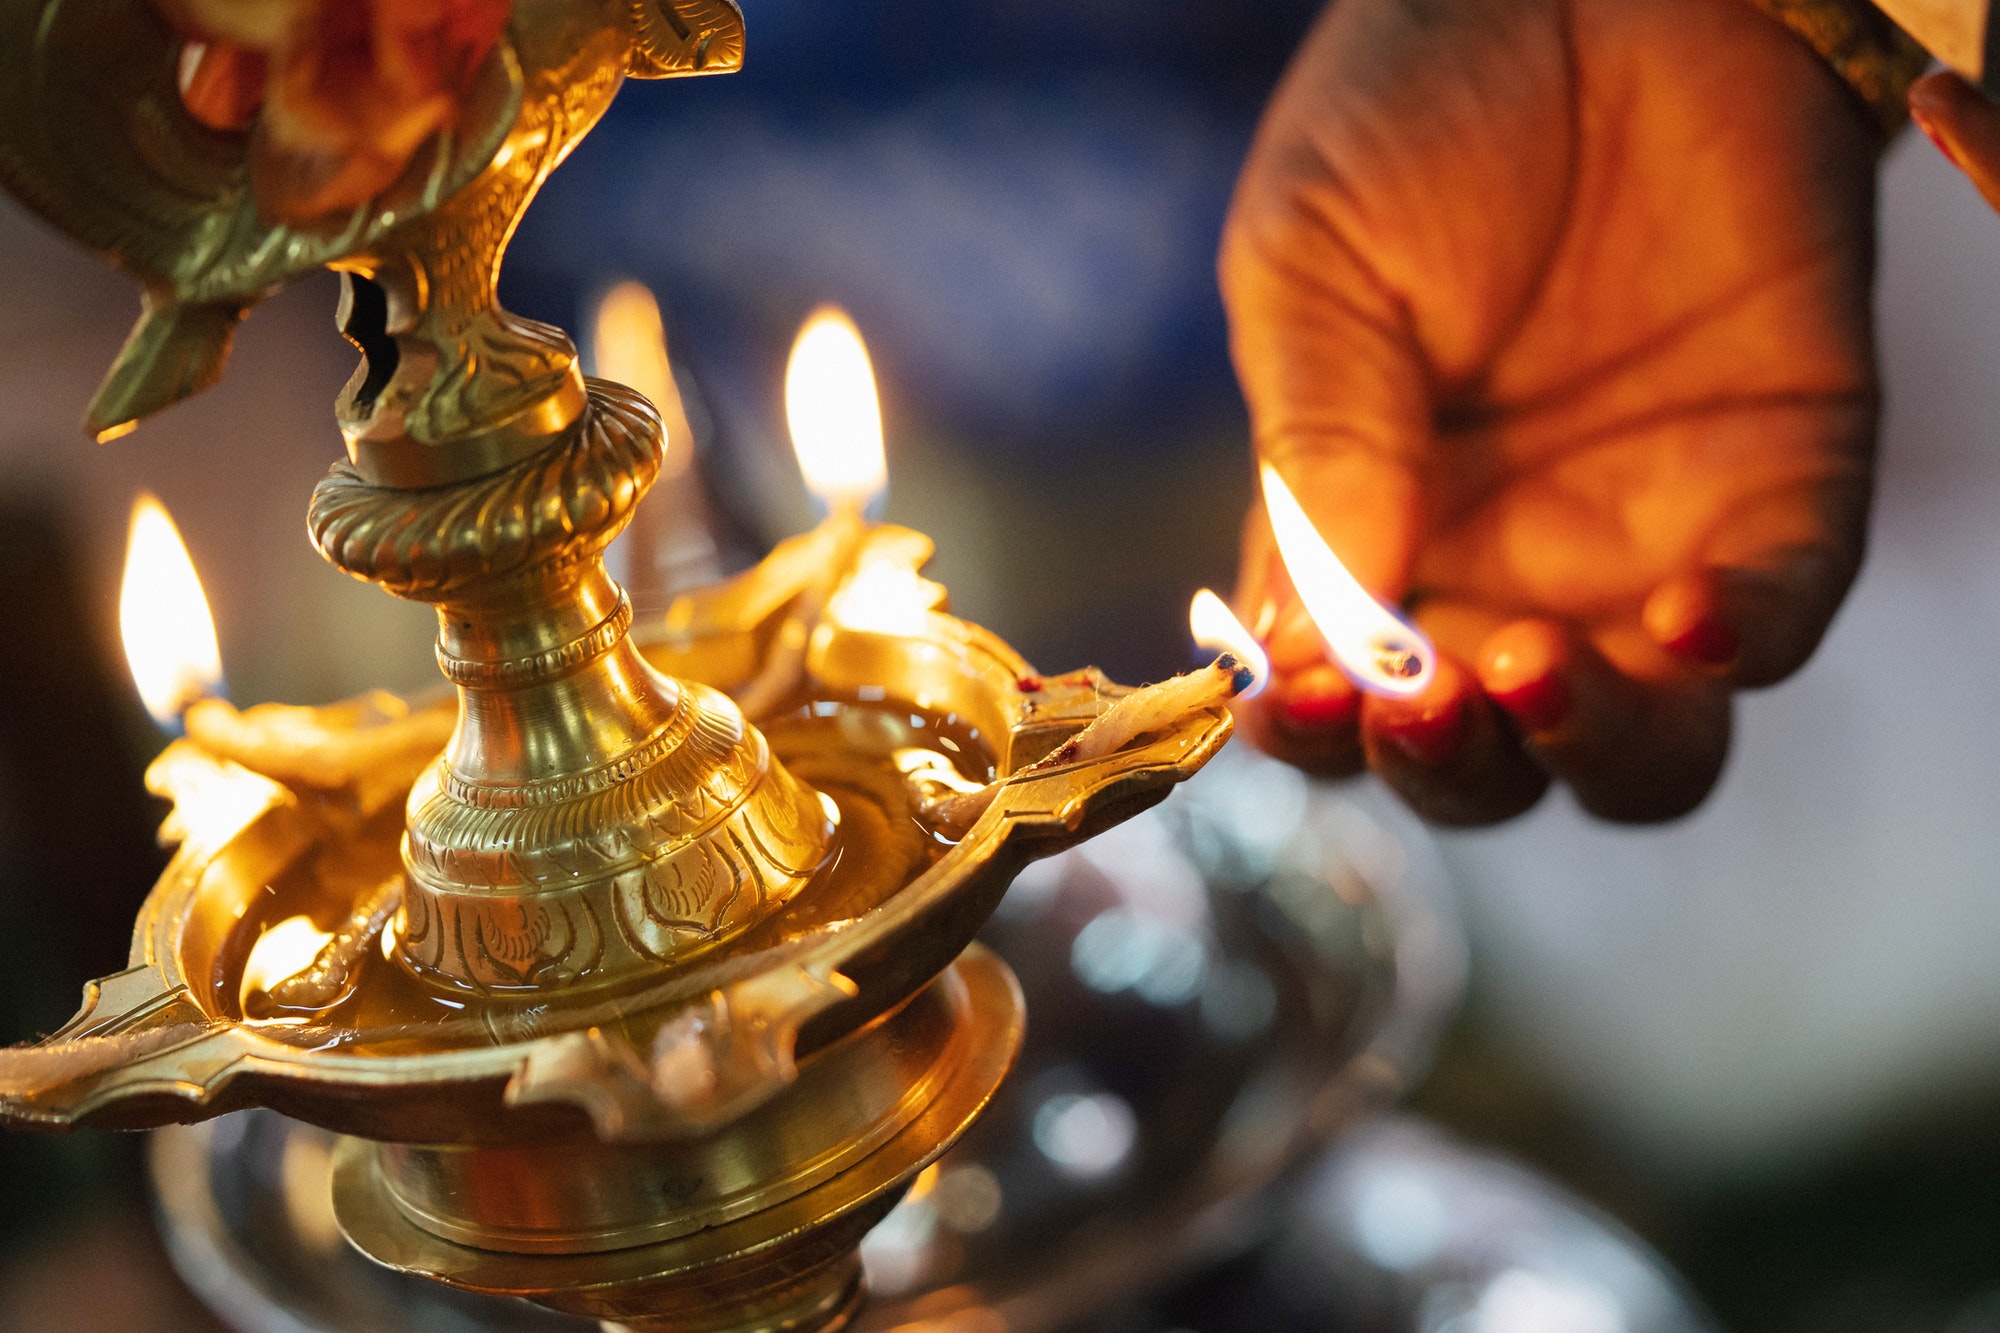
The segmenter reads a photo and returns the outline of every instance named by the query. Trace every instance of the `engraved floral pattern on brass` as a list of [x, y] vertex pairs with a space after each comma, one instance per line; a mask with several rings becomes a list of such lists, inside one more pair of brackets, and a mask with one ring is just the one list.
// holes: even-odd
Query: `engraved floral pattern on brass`
[[[881, 1025], [824, 1053], [802, 1070], [799, 1085], [711, 1144], [618, 1150], [591, 1143], [554, 1159], [388, 1147], [347, 1139], [335, 1157], [334, 1200], [342, 1228], [358, 1249], [389, 1266], [474, 1291], [519, 1296], [562, 1310], [646, 1328], [720, 1331], [839, 1327], [859, 1302], [859, 1275], [852, 1250], [921, 1169], [954, 1144], [996, 1091], [1023, 1039], [1023, 1004], [1011, 973], [995, 956], [977, 946]], [[841, 1144], [820, 1120], [836, 1097], [859, 1093]], [[731, 1151], [766, 1160], [761, 1174], [729, 1161]], [[719, 1170], [721, 1190], [703, 1173]]]
[[309, 528], [324, 556], [348, 573], [440, 608], [439, 662], [461, 695], [461, 723], [444, 758], [419, 778], [408, 800], [404, 904], [393, 947], [398, 958], [433, 985], [483, 994], [540, 992], [631, 980], [737, 933], [790, 900], [822, 863], [831, 827], [818, 798], [791, 777], [724, 694], [654, 672], [627, 642], [631, 607], [603, 569], [602, 554], [658, 472], [664, 435], [652, 405], [620, 385], [592, 382], [587, 412], [561, 444], [509, 469], [461, 486], [416, 491], [370, 484], [356, 467], [339, 465], [315, 493]]
[[[382, 1144], [373, 1153], [384, 1193], [402, 1216], [441, 1239], [484, 1250], [530, 1254], [602, 1253], [681, 1237], [758, 1212], [812, 1189], [864, 1160], [933, 1108], [956, 1080], [967, 1079], [965, 1094], [981, 1100], [973, 1084], [997, 1085], [1021, 1036], [1021, 1012], [1010, 975], [982, 950], [864, 1033], [802, 1064], [795, 1086], [711, 1136], [670, 1144], [608, 1145], [594, 1139], [528, 1146], [446, 1147]], [[530, 1177], [542, 1180], [534, 1189], [496, 1187]]]

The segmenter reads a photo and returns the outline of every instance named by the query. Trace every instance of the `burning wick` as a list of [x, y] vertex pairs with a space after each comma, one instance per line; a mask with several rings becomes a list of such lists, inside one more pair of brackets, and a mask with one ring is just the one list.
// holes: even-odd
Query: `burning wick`
[[1203, 588], [1193, 596], [1189, 613], [1190, 631], [1197, 646], [1204, 649], [1230, 654], [1246, 665], [1253, 675], [1252, 684], [1238, 696], [1248, 700], [1263, 690], [1269, 675], [1269, 661], [1255, 637], [1238, 619], [1223, 600], [1210, 589]]
[[[149, 712], [164, 729], [185, 728], [188, 740], [175, 742], [168, 755], [190, 747], [285, 785], [351, 793], [358, 810], [369, 815], [402, 795], [419, 768], [432, 760], [448, 740], [457, 710], [441, 706], [414, 712], [386, 693], [318, 710], [265, 704], [241, 714], [219, 695], [223, 675], [214, 625], [197, 573], [169, 514], [155, 497], [143, 493], [134, 504], [120, 595], [120, 629], [131, 674]], [[254, 945], [242, 979], [240, 997], [249, 1018], [277, 1015], [293, 1022], [338, 1003], [350, 992], [363, 954], [401, 904], [400, 872], [362, 896], [332, 934], [316, 930], [308, 917], [293, 917], [264, 933]], [[199, 808], [215, 814], [218, 797], [209, 794], [202, 802], [177, 809], [177, 818], [191, 819]], [[177, 808], [192, 797], [177, 793]]]
[[1267, 464], [1261, 468], [1262, 488], [1276, 543], [1294, 587], [1336, 664], [1357, 688], [1374, 694], [1407, 698], [1423, 692], [1436, 668], [1436, 650], [1422, 633], [1379, 602], [1362, 587], [1326, 543], [1276, 470]]
[[221, 691], [222, 668], [213, 620], [197, 574], [176, 526], [164, 506], [150, 493], [142, 493], [133, 504], [119, 602], [120, 631], [129, 669], [146, 709], [163, 729], [175, 730], [189, 706]]
[[742, 713], [753, 719], [773, 711], [791, 697], [805, 678], [805, 662], [810, 640], [836, 590], [851, 574], [866, 537], [865, 509], [886, 491], [887, 475], [879, 401], [870, 359], [860, 332], [846, 312], [828, 305], [813, 312], [795, 339], [786, 374], [787, 419], [794, 450], [808, 489], [828, 512], [812, 536], [827, 543], [827, 555], [816, 576], [799, 591], [760, 672], [733, 692]]
[[265, 931], [252, 947], [239, 988], [239, 1002], [247, 1020], [300, 1023], [343, 1002], [353, 990], [363, 958], [400, 908], [404, 881], [398, 872], [359, 899], [333, 933], [320, 931], [306, 915], [290, 917]]
[[847, 507], [860, 512], [882, 496], [888, 483], [878, 390], [866, 345], [854, 321], [839, 307], [822, 306], [810, 315], [797, 336], [788, 362], [785, 387], [788, 428], [808, 490], [832, 513]]
[[926, 821], [943, 833], [962, 837], [991, 804], [1003, 785], [1063, 766], [1092, 762], [1114, 753], [1141, 736], [1170, 728], [1189, 714], [1225, 703], [1249, 690], [1259, 678], [1255, 671], [1226, 652], [1208, 666], [1131, 692], [1117, 700], [1089, 724], [1049, 754], [1008, 777], [969, 791], [951, 789], [950, 784], [922, 787], [926, 776], [905, 765], [905, 774], [919, 784], [920, 811]]

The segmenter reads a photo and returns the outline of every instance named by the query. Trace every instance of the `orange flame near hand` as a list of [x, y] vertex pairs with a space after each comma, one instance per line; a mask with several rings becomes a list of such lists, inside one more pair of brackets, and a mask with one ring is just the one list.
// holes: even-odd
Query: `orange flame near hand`
[[634, 389], [652, 402], [662, 417], [667, 446], [660, 479], [666, 480], [684, 473], [693, 459], [692, 434], [668, 350], [663, 318], [656, 298], [644, 284], [627, 280], [611, 288], [599, 302], [593, 319], [591, 346], [596, 374]]
[[1264, 499], [1278, 549], [1303, 606], [1317, 627], [1336, 663], [1355, 685], [1364, 691], [1395, 697], [1411, 697], [1424, 691], [1436, 669], [1436, 652], [1429, 639], [1363, 588], [1323, 539], [1278, 472], [1267, 464], [1260, 469]]

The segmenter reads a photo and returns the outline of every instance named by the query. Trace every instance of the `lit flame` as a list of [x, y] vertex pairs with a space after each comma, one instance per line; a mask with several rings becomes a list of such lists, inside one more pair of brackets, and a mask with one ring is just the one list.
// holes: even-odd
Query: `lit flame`
[[239, 1000], [248, 1015], [260, 997], [267, 997], [278, 985], [311, 967], [321, 952], [334, 938], [332, 934], [318, 929], [307, 915], [294, 915], [268, 928], [256, 941], [245, 964], [239, 991]]
[[1264, 499], [1279, 550], [1298, 595], [1340, 668], [1359, 689], [1380, 694], [1407, 698], [1423, 691], [1435, 671], [1435, 650], [1425, 636], [1376, 600], [1364, 589], [1327, 545], [1276, 470], [1267, 464], [1261, 470]]
[[873, 372], [863, 339], [850, 317], [835, 306], [817, 309], [802, 326], [792, 350], [785, 377], [787, 417], [794, 448], [809, 491], [828, 507], [865, 507], [886, 489], [886, 465], [880, 409]]
[[852, 576], [841, 585], [828, 607], [829, 617], [845, 627], [888, 635], [914, 637], [921, 635], [927, 622], [927, 612], [938, 603], [937, 585], [919, 575], [906, 561], [866, 553], [858, 563]]
[[152, 495], [144, 493], [133, 506], [120, 598], [120, 629], [129, 669], [148, 712], [165, 727], [173, 724], [188, 705], [221, 689], [222, 669], [213, 621], [194, 566], [167, 511]]
[[207, 861], [268, 811], [292, 801], [289, 790], [270, 779], [188, 743], [176, 741], [148, 766], [145, 777], [148, 790], [171, 801], [173, 806], [159, 832], [163, 844], [181, 843], [187, 858], [197, 864]]
[[672, 371], [661, 312], [653, 293], [642, 283], [627, 280], [614, 286], [599, 302], [593, 323], [591, 349], [597, 375], [636, 390], [656, 406], [666, 429], [667, 447], [662, 479], [679, 475], [692, 462], [691, 433], [687, 426], [685, 409]]
[[1198, 646], [1209, 651], [1232, 654], [1253, 672], [1254, 682], [1237, 697], [1247, 699], [1263, 690], [1269, 674], [1269, 660], [1254, 636], [1241, 623], [1222, 599], [1210, 589], [1204, 588], [1195, 593], [1190, 606], [1189, 619], [1191, 633]]

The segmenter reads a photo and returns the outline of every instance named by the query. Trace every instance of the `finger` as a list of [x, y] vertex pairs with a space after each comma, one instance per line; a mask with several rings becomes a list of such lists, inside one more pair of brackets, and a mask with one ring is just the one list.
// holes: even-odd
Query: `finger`
[[1807, 560], [1808, 569], [1759, 571], [1706, 567], [1666, 581], [1645, 600], [1640, 620], [1648, 637], [1681, 665], [1731, 686], [1750, 689], [1774, 684], [1796, 671], [1817, 647], [1852, 577], [1831, 572], [1818, 560]]
[[1418, 474], [1430, 459], [1438, 394], [1481, 377], [1543, 282], [1575, 169], [1575, 110], [1566, 6], [1546, 0], [1500, 5], [1341, 4], [1325, 7], [1269, 104], [1231, 204], [1218, 263], [1232, 350], [1260, 456], [1277, 468], [1323, 537], [1364, 587], [1392, 603], [1402, 598], [1420, 529]]
[[1730, 736], [1729, 687], [1723, 682], [1677, 669], [1659, 649], [1628, 631], [1621, 649], [1631, 668], [1623, 669], [1574, 627], [1545, 618], [1516, 621], [1494, 633], [1481, 650], [1477, 674], [1484, 689], [1514, 720], [1541, 766], [1571, 787], [1582, 807], [1601, 818], [1624, 822], [1656, 822], [1687, 814], [1710, 792], [1722, 769]]
[[1423, 818], [1445, 825], [1481, 825], [1508, 819], [1534, 806], [1548, 786], [1548, 775], [1526, 754], [1514, 726], [1484, 694], [1474, 676], [1454, 659], [1441, 656], [1431, 686], [1411, 700], [1369, 695], [1361, 704], [1362, 742], [1370, 767]]
[[1315, 775], [1329, 777], [1353, 776], [1366, 767], [1359, 736], [1360, 694], [1335, 667], [1322, 663], [1292, 674], [1276, 676], [1265, 691], [1238, 706], [1237, 713], [1253, 742], [1270, 754]]
[[[1323, 640], [1294, 593], [1280, 563], [1263, 580], [1240, 579], [1237, 615], [1261, 640], [1271, 664], [1268, 687], [1236, 705], [1236, 715], [1252, 741], [1265, 751], [1308, 772], [1327, 777], [1352, 776], [1366, 767], [1359, 741], [1359, 693], [1339, 670], [1328, 663]], [[1262, 561], [1254, 534], [1262, 512], [1257, 509], [1246, 526], [1245, 573]], [[1268, 526], [1264, 526], [1264, 546], [1268, 548]], [[1252, 586], [1262, 591], [1244, 594]]]
[[[1233, 360], [1246, 397], [1258, 459], [1275, 467], [1322, 537], [1363, 585], [1383, 598], [1398, 599], [1406, 583], [1416, 539], [1417, 467], [1430, 446], [1432, 412], [1429, 385], [1402, 303], [1360, 251], [1349, 228], [1331, 220], [1323, 207], [1327, 173], [1298, 124], [1301, 113], [1268, 124], [1237, 188], [1218, 261]], [[1276, 555], [1261, 518], [1260, 566], [1245, 577], [1265, 580]]]
[[1683, 665], [1741, 688], [1773, 685], [1799, 668], [1818, 646], [1858, 572], [1865, 549], [1867, 516], [1872, 497], [1873, 441], [1877, 415], [1876, 396], [1867, 393], [1842, 406], [1827, 426], [1838, 435], [1815, 469], [1734, 506], [1705, 538], [1695, 565], [1655, 587], [1642, 605], [1641, 622], [1650, 638]]
[[1990, 206], [2000, 210], [2000, 109], [1977, 89], [1952, 72], [1940, 70], [1920, 78], [1910, 89], [1909, 102], [1912, 118], [1940, 150], [1969, 177]]

